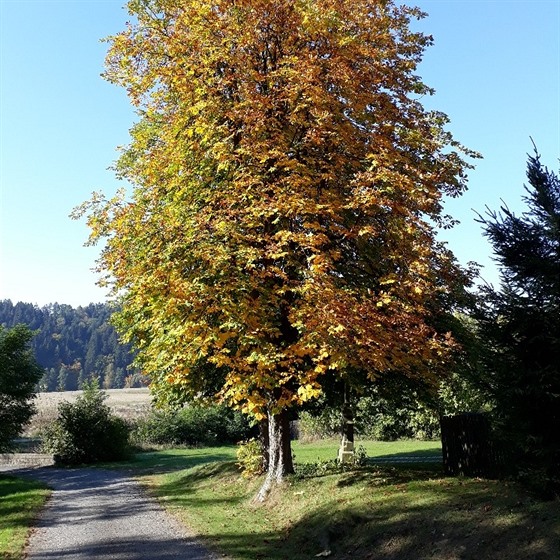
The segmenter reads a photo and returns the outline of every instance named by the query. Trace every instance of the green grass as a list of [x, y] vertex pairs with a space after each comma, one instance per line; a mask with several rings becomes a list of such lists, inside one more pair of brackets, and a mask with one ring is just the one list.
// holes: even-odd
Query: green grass
[[4, 560], [19, 560], [24, 558], [23, 551], [30, 528], [36, 516], [49, 496], [50, 492], [44, 485], [38, 483], [9, 476], [0, 475], [0, 557]]
[[[299, 480], [293, 477], [262, 506], [251, 502], [263, 479], [246, 480], [240, 477], [235, 462], [234, 447], [194, 450], [177, 450], [152, 453], [134, 463], [145, 467], [136, 471], [161, 501], [211, 546], [235, 560], [304, 560], [329, 551], [335, 559], [395, 560], [558, 560], [560, 548], [560, 502], [539, 502], [515, 485], [496, 481], [443, 477], [440, 465], [366, 467], [357, 471]], [[369, 452], [381, 455], [439, 453], [438, 445], [424, 442], [371, 443], [365, 445]], [[310, 461], [330, 459], [337, 443], [324, 442], [302, 445], [294, 443], [296, 459]]]
[[[118, 463], [118, 468], [127, 468], [141, 472], [161, 472], [188, 468], [204, 463], [222, 461], [236, 461], [236, 446], [222, 446], [206, 448], [176, 448], [157, 451], [139, 453], [130, 461]], [[437, 441], [424, 441], [408, 440], [393, 442], [356, 441], [356, 445], [363, 445], [369, 457], [412, 456], [441, 456], [441, 443]], [[339, 442], [335, 440], [321, 440], [310, 443], [301, 443], [297, 441], [292, 441], [292, 449], [296, 462], [309, 463], [333, 459], [337, 457]], [[115, 467], [114, 463], [99, 465], [105, 467]]]
[[[361, 441], [356, 439], [355, 447], [362, 445], [366, 450], [368, 457], [412, 456], [441, 456], [441, 441], [428, 441], [406, 440], [391, 442], [383, 442], [367, 440]], [[310, 443], [301, 443], [295, 440], [292, 444], [293, 453], [295, 457], [295, 461], [305, 463], [335, 459], [338, 453], [339, 444], [339, 440], [322, 440]]]
[[101, 468], [113, 468], [124, 470], [144, 476], [151, 474], [157, 474], [184, 469], [188, 469], [201, 464], [236, 460], [236, 446], [228, 445], [205, 448], [174, 448], [155, 451], [137, 453], [131, 460], [118, 462], [100, 463], [93, 466]]

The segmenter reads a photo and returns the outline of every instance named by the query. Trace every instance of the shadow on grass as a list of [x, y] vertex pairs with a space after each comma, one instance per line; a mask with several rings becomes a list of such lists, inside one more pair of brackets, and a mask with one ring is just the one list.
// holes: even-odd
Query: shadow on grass
[[441, 449], [424, 449], [405, 452], [380, 454], [371, 457], [367, 457], [366, 462], [369, 465], [375, 465], [379, 466], [386, 465], [403, 465], [421, 470], [431, 465], [437, 465], [440, 470], [443, 463], [443, 459]]
[[[549, 514], [548, 523], [542, 523], [542, 517], [536, 512], [524, 511], [520, 507], [515, 514], [503, 509], [498, 516], [486, 493], [455, 497], [444, 492], [432, 503], [421, 503], [404, 499], [406, 488], [400, 488], [395, 491], [403, 494], [398, 500], [387, 494], [385, 503], [365, 509], [348, 506], [334, 511], [329, 508], [320, 509], [300, 521], [293, 529], [290, 536], [292, 549], [304, 552], [301, 556], [292, 556], [298, 559], [315, 555], [323, 551], [331, 551], [336, 559], [415, 560], [424, 559], [499, 560], [556, 560], [560, 549], [560, 535], [550, 530], [555, 516]], [[283, 558], [282, 554], [267, 552], [262, 557], [278, 560]], [[556, 511], [556, 530], [558, 520]]]
[[158, 488], [157, 495], [164, 497], [166, 504], [183, 509], [189, 508], [193, 506], [200, 507], [210, 504], [216, 504], [229, 507], [240, 505], [244, 500], [242, 496], [231, 495], [227, 496], [221, 492], [214, 496], [214, 495], [201, 498], [195, 495], [191, 490], [192, 488], [208, 481], [217, 480], [223, 480], [230, 476], [234, 479], [238, 477], [239, 473], [239, 469], [234, 462], [222, 462], [220, 463], [208, 464], [179, 475], [171, 477], [164, 485]]
[[423, 449], [403, 452], [393, 453], [380, 453], [375, 455], [372, 459], [383, 458], [410, 458], [435, 457], [442, 458], [442, 453], [441, 449], [435, 448], [433, 449]]
[[348, 472], [343, 474], [337, 484], [338, 487], [352, 486], [358, 484], [365, 485], [370, 488], [406, 483], [414, 481], [424, 481], [441, 479], [445, 476], [442, 467], [436, 464], [420, 464], [411, 464], [404, 466], [393, 466], [389, 465], [377, 466], [373, 466]]
[[[232, 463], [210, 465], [171, 479], [157, 490], [159, 495], [166, 496], [166, 502], [191, 511], [208, 506], [231, 510], [230, 522], [214, 523], [214, 529], [207, 533], [208, 542], [228, 556], [241, 560], [302, 560], [328, 554], [335, 559], [395, 560], [557, 560], [560, 547], [560, 502], [546, 503], [536, 502], [515, 488], [493, 481], [444, 478], [439, 470], [432, 468], [368, 468], [340, 476], [340, 493], [329, 491], [327, 486], [311, 487], [317, 492], [324, 491], [319, 507], [309, 509], [309, 503], [296, 503], [304, 493], [285, 488], [286, 496], [273, 496], [271, 502], [258, 508], [249, 504], [246, 495], [217, 493], [212, 497], [198, 495], [196, 488], [200, 483], [210, 485], [217, 480], [224, 485], [236, 467]], [[349, 486], [356, 486], [361, 494], [359, 502], [343, 492]], [[287, 508], [291, 512], [280, 525], [275, 511]], [[238, 525], [234, 519], [245, 517], [247, 522]]]
[[234, 457], [234, 449], [232, 446], [231, 450], [227, 449], [223, 452], [217, 451], [214, 447], [206, 451], [202, 449], [184, 450], [180, 452], [175, 452], [171, 451], [163, 453], [159, 451], [137, 453], [132, 460], [123, 462], [99, 465], [104, 468], [110, 468], [123, 470], [137, 476], [161, 474], [184, 469], [189, 469], [196, 466], [209, 463], [229, 461]]

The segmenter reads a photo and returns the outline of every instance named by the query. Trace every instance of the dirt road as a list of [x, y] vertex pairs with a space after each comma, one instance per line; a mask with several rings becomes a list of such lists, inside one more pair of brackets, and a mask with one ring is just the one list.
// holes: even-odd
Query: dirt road
[[114, 471], [97, 469], [67, 469], [39, 468], [35, 469], [16, 469], [11, 472], [15, 475], [30, 477], [43, 481], [53, 489], [52, 496], [37, 522], [30, 538], [27, 550], [29, 560], [215, 560], [219, 557], [212, 554], [192, 538], [178, 522], [171, 517], [152, 499], [147, 496], [139, 484], [128, 476]]

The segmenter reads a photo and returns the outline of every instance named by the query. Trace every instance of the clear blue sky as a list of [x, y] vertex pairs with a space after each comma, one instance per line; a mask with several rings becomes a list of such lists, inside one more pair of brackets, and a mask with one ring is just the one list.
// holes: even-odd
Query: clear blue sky
[[[127, 143], [128, 131], [135, 117], [124, 92], [101, 79], [106, 45], [99, 40], [122, 29], [128, 17], [120, 1], [82, 0], [0, 0], [0, 80], [0, 177], [1, 199], [0, 247], [0, 298], [43, 304], [55, 302], [79, 305], [104, 300], [104, 292], [95, 286], [96, 276], [91, 271], [98, 250], [82, 247], [88, 232], [84, 223], [70, 221], [68, 213], [97, 189], [111, 194], [119, 185], [108, 168], [117, 156], [116, 147]], [[470, 175], [468, 194], [447, 204], [447, 211], [462, 222], [444, 237], [461, 262], [476, 261], [483, 265], [482, 276], [495, 283], [497, 278], [488, 245], [475, 219], [474, 209], [483, 212], [486, 205], [496, 210], [503, 198], [511, 208], [521, 212], [526, 156], [532, 149], [530, 136], [535, 140], [545, 164], [558, 171], [560, 152], [560, 0], [524, 1], [498, 0], [419, 0], [415, 3], [430, 14], [417, 27], [434, 36], [435, 45], [428, 50], [419, 71], [425, 82], [436, 89], [436, 95], [425, 100], [425, 106], [446, 112], [451, 119], [450, 129], [461, 143], [484, 154]]]

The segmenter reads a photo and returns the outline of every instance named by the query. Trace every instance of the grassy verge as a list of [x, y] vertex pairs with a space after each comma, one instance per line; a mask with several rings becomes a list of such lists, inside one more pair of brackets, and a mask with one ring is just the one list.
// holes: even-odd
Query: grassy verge
[[51, 492], [41, 484], [8, 476], [0, 475], [0, 557], [4, 560], [19, 560], [24, 558], [23, 551], [30, 528], [34, 519]]
[[[489, 480], [444, 478], [439, 465], [366, 467], [358, 471], [304, 479], [292, 478], [263, 505], [253, 505], [252, 500], [262, 480], [242, 480], [235, 465], [234, 448], [157, 452], [144, 459], [144, 480], [165, 505], [211, 545], [232, 559], [243, 560], [301, 560], [323, 555], [338, 559], [389, 560], [530, 560], [558, 560], [560, 547], [560, 502], [539, 502], [514, 485]], [[381, 445], [383, 455], [438, 453], [437, 446], [425, 447], [419, 441]], [[333, 458], [328, 442], [303, 446], [294, 445], [296, 460]], [[155, 465], [158, 460], [163, 467], [178, 468], [184, 460], [184, 468], [161, 473]]]

